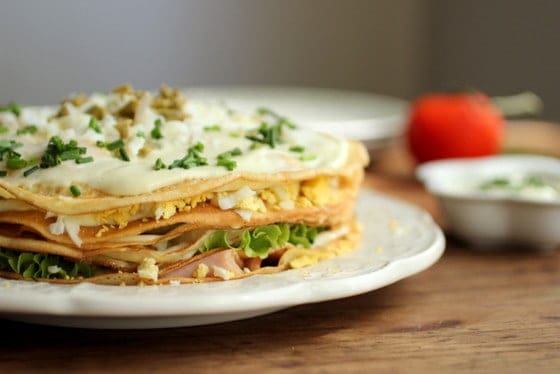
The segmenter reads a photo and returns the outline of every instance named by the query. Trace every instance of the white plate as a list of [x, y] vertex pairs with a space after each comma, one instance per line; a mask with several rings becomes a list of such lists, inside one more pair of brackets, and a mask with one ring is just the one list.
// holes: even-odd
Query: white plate
[[0, 280], [0, 312], [6, 318], [37, 323], [66, 326], [94, 328], [152, 328], [201, 325], [247, 318], [272, 312], [300, 304], [324, 301], [360, 294], [388, 285], [425, 269], [437, 261], [443, 252], [445, 242], [442, 232], [427, 213], [409, 205], [363, 189], [357, 203], [357, 215], [363, 226], [363, 244], [350, 254], [326, 261], [312, 267], [268, 275], [262, 275], [234, 281], [174, 286], [114, 287], [94, 285], [85, 283], [77, 285], [55, 285], [35, 282]]
[[223, 102], [230, 108], [247, 113], [253, 113], [257, 107], [267, 107], [289, 118], [299, 125], [345, 137], [350, 139], [362, 141], [371, 149], [375, 148], [389, 140], [401, 136], [404, 130], [404, 121], [407, 104], [404, 100], [386, 96], [363, 92], [316, 88], [294, 87], [256, 86], [211, 86], [207, 87], [192, 87], [185, 90], [190, 97], [217, 102]]

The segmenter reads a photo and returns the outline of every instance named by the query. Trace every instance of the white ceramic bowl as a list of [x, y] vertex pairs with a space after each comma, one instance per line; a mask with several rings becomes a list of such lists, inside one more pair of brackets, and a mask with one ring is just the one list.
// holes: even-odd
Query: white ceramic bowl
[[425, 185], [429, 191], [438, 197], [451, 232], [462, 238], [472, 242], [493, 245], [501, 243], [507, 243], [543, 247], [553, 247], [560, 244], [560, 196], [520, 194], [503, 192], [489, 192], [476, 188], [484, 181], [499, 177], [514, 177], [524, 175], [545, 175], [555, 179], [560, 177], [560, 160], [548, 157], [524, 156], [500, 156], [472, 159], [463, 159], [436, 161], [424, 164], [417, 169], [417, 176]]

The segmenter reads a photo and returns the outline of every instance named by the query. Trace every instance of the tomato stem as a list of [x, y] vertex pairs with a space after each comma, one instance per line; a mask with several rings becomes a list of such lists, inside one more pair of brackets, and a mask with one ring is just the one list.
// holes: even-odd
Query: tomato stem
[[515, 95], [496, 97], [492, 97], [492, 101], [499, 109], [506, 118], [510, 119], [522, 117], [538, 116], [542, 114], [543, 108], [543, 103], [541, 98], [533, 92], [523, 92]]

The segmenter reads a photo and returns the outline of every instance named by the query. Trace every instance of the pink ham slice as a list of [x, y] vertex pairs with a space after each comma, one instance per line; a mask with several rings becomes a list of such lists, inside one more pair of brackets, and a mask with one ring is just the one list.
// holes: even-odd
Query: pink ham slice
[[239, 264], [240, 262], [239, 258], [234, 249], [223, 250], [217, 251], [209, 255], [166, 273], [161, 274], [161, 278], [170, 278], [179, 277], [192, 278], [193, 274], [200, 264], [204, 264], [209, 267], [209, 272], [207, 276], [219, 276], [218, 274], [214, 274], [214, 266], [224, 269], [230, 272], [235, 276], [243, 275], [244, 273]]
[[253, 257], [255, 258], [249, 258], [244, 261], [244, 264], [249, 270], [254, 271], [255, 271], [261, 268], [261, 264], [262, 262], [261, 258], [257, 257]]

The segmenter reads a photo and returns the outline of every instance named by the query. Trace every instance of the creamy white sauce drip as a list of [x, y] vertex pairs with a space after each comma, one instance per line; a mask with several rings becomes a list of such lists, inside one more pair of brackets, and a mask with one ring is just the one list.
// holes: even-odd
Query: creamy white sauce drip
[[[128, 139], [126, 148], [131, 161], [126, 162], [114, 156], [113, 152], [96, 146], [96, 141], [112, 142], [120, 137], [114, 126], [115, 121], [109, 114], [100, 124], [103, 128], [103, 134], [98, 134], [88, 128], [90, 116], [76, 109], [71, 115], [58, 119], [47, 120], [54, 112], [52, 108], [24, 108], [19, 119], [9, 113], [3, 113], [0, 121], [11, 131], [0, 135], [0, 139], [12, 139], [24, 145], [16, 149], [25, 159], [41, 157], [51, 136], [58, 135], [66, 141], [77, 140], [79, 146], [87, 147], [87, 156], [94, 156], [94, 163], [77, 164], [73, 161], [66, 161], [58, 166], [37, 171], [26, 177], [22, 176], [25, 169], [12, 171], [2, 180], [11, 184], [31, 188], [41, 186], [69, 187], [73, 185], [88, 186], [114, 196], [124, 196], [146, 193], [190, 179], [219, 177], [231, 173], [274, 173], [322, 168], [339, 168], [347, 161], [348, 144], [345, 140], [326, 134], [303, 129], [291, 129], [284, 127], [283, 136], [284, 142], [273, 149], [266, 145], [250, 151], [252, 142], [243, 136], [235, 136], [257, 128], [260, 123], [258, 118], [229, 112], [225, 107], [198, 102], [189, 101], [185, 108], [190, 116], [185, 122], [173, 121], [164, 122], [161, 128], [163, 138], [158, 140], [152, 139], [150, 133], [158, 116], [152, 109], [145, 109], [142, 117], [145, 123], [136, 123], [130, 130], [132, 134], [145, 133], [145, 143], [132, 136]], [[185, 156], [188, 148], [198, 142], [204, 143], [205, 148], [202, 154], [208, 161], [209, 165], [187, 169], [178, 168], [157, 170], [152, 169], [158, 157], [167, 165]], [[223, 167], [215, 166], [218, 154], [237, 148], [241, 148], [243, 155], [231, 158], [237, 162], [236, 170], [230, 171]], [[37, 133], [15, 136], [16, 131], [27, 124], [34, 124], [38, 129]], [[115, 105], [113, 96], [96, 95], [90, 98], [90, 102], [103, 103]], [[145, 158], [137, 154], [141, 147], [140, 143], [147, 144], [153, 149]], [[290, 147], [298, 145], [305, 147], [304, 153], [291, 152]], [[221, 131], [205, 131], [205, 126], [220, 125]], [[0, 163], [0, 170], [5, 170], [5, 161]]]
[[545, 201], [556, 201], [560, 200], [560, 177], [550, 175], [528, 174], [516, 173], [503, 176], [497, 176], [493, 178], [488, 178], [478, 182], [473, 189], [477, 192], [499, 197], [518, 197], [532, 200]]

